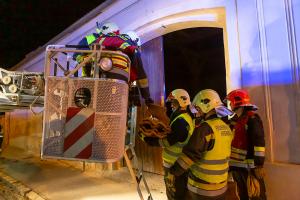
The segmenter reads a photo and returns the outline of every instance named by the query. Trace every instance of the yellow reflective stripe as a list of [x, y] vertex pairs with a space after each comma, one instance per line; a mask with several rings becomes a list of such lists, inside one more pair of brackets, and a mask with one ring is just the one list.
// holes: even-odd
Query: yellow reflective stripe
[[125, 49], [130, 46], [127, 42], [123, 42], [125, 43], [121, 44], [120, 48], [123, 49]]
[[254, 151], [258, 151], [265, 152], [265, 147], [254, 146]]
[[103, 41], [104, 43], [105, 37], [102, 37], [99, 42], [100, 45], [102, 45]]
[[96, 39], [96, 37], [92, 34], [87, 36], [86, 37], [87, 41], [88, 45], [89, 45], [95, 41]]
[[189, 158], [189, 157], [184, 154], [182, 154], [182, 156], [178, 158], [177, 162], [179, 163], [182, 168], [186, 169], [190, 168], [191, 165], [193, 165], [194, 161]]
[[232, 158], [235, 158], [244, 160], [246, 157], [247, 156], [235, 153], [232, 152], [231, 155]]
[[196, 181], [191, 179], [190, 177], [188, 180], [188, 184], [189, 184], [198, 188], [206, 190], [218, 190], [224, 188], [227, 184], [227, 182], [226, 181], [222, 183], [214, 183], [208, 184], [196, 182]]
[[245, 150], [239, 149], [232, 147], [231, 146], [231, 151], [234, 152], [240, 153], [246, 155], [247, 153], [247, 151]]
[[185, 170], [186, 170], [191, 166], [189, 165], [180, 158], [176, 160], [178, 161], [177, 162], [181, 167], [182, 168]]
[[166, 153], [171, 156], [176, 156], [177, 157], [181, 154], [182, 150], [183, 149], [172, 149], [172, 151], [171, 151], [167, 148], [164, 149], [165, 153]]
[[159, 139], [159, 144], [163, 147], [169, 147], [170, 145], [167, 139], [168, 138], [161, 138], [163, 139]]
[[146, 78], [144, 79], [139, 79], [137, 80], [137, 84], [138, 84], [140, 88], [144, 88], [148, 87], [148, 79]]

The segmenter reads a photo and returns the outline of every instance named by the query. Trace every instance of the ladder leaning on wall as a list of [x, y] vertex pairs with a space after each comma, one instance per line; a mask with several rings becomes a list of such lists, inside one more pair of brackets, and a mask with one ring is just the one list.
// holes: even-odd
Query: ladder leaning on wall
[[[141, 167], [139, 166], [137, 157], [134, 149], [135, 145], [136, 130], [137, 118], [137, 106], [133, 106], [128, 109], [128, 121], [127, 140], [125, 148], [124, 157], [132, 179], [136, 185], [136, 188], [138, 193], [141, 200], [145, 200], [140, 186], [141, 182], [143, 182], [148, 196], [147, 195], [147, 200], [153, 200], [151, 193]], [[136, 169], [133, 169], [132, 162], [136, 164]]]

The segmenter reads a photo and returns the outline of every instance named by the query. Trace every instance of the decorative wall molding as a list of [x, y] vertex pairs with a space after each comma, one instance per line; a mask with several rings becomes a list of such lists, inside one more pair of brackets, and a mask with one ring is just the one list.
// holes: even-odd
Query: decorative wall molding
[[300, 73], [297, 46], [297, 41], [294, 20], [295, 22], [293, 7], [292, 0], [284, 0], [285, 14], [286, 14], [287, 32], [289, 50], [290, 56], [291, 66], [293, 81], [293, 86], [295, 102], [296, 114], [297, 129], [296, 132], [300, 134], [300, 122], [299, 124], [300, 116], [300, 101], [299, 103], [300, 97]]
[[269, 58], [267, 48], [267, 43], [265, 26], [263, 2], [262, 0], [257, 0], [255, 1], [257, 12], [257, 14], [259, 33], [260, 48], [261, 54], [261, 60], [263, 71], [263, 75], [264, 91], [266, 106], [266, 111], [267, 119], [269, 127], [270, 145], [270, 161], [274, 163], [273, 139], [274, 131], [272, 106], [271, 101], [271, 94], [269, 76]]

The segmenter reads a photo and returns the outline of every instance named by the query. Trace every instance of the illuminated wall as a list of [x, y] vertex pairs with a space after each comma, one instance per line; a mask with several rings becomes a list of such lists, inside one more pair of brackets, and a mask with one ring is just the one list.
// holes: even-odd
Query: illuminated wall
[[[75, 44], [85, 35], [94, 31], [96, 22], [99, 18], [103, 21], [115, 21], [123, 31], [130, 30], [136, 30], [141, 36], [144, 43], [158, 36], [181, 29], [193, 27], [219, 27], [224, 29], [224, 44], [225, 50], [227, 87], [229, 91], [239, 87], [247, 88], [250, 92], [253, 102], [259, 106], [259, 112], [263, 119], [265, 127], [267, 146], [267, 183], [269, 199], [299, 199], [300, 191], [295, 188], [300, 185], [300, 167], [294, 163], [300, 164], [300, 139], [299, 122], [300, 112], [299, 97], [300, 93], [299, 89], [300, 29], [300, 0], [183, 0], [128, 0], [126, 1], [117, 1], [113, 5], [106, 7], [94, 18], [83, 23], [75, 29], [73, 25], [50, 42], [58, 44]], [[40, 48], [15, 68], [30, 71], [42, 71], [44, 62], [44, 48]]]

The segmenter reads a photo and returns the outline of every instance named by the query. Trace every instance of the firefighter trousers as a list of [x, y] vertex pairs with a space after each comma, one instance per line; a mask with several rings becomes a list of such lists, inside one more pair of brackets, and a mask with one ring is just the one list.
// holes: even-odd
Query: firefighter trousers
[[165, 172], [164, 179], [166, 188], [166, 192], [168, 199], [169, 200], [183, 200], [187, 190], [187, 181], [188, 173], [186, 172], [179, 176], [175, 176], [170, 173], [168, 168], [164, 168], [164, 174]]
[[250, 198], [248, 197], [247, 184], [248, 170], [244, 168], [236, 168], [236, 167], [232, 170], [231, 170], [234, 181], [237, 183], [237, 187], [238, 193], [240, 200], [265, 200], [267, 199], [266, 194], [266, 190], [264, 182], [264, 179], [256, 179], [259, 181], [260, 187], [260, 196], [258, 197]]

